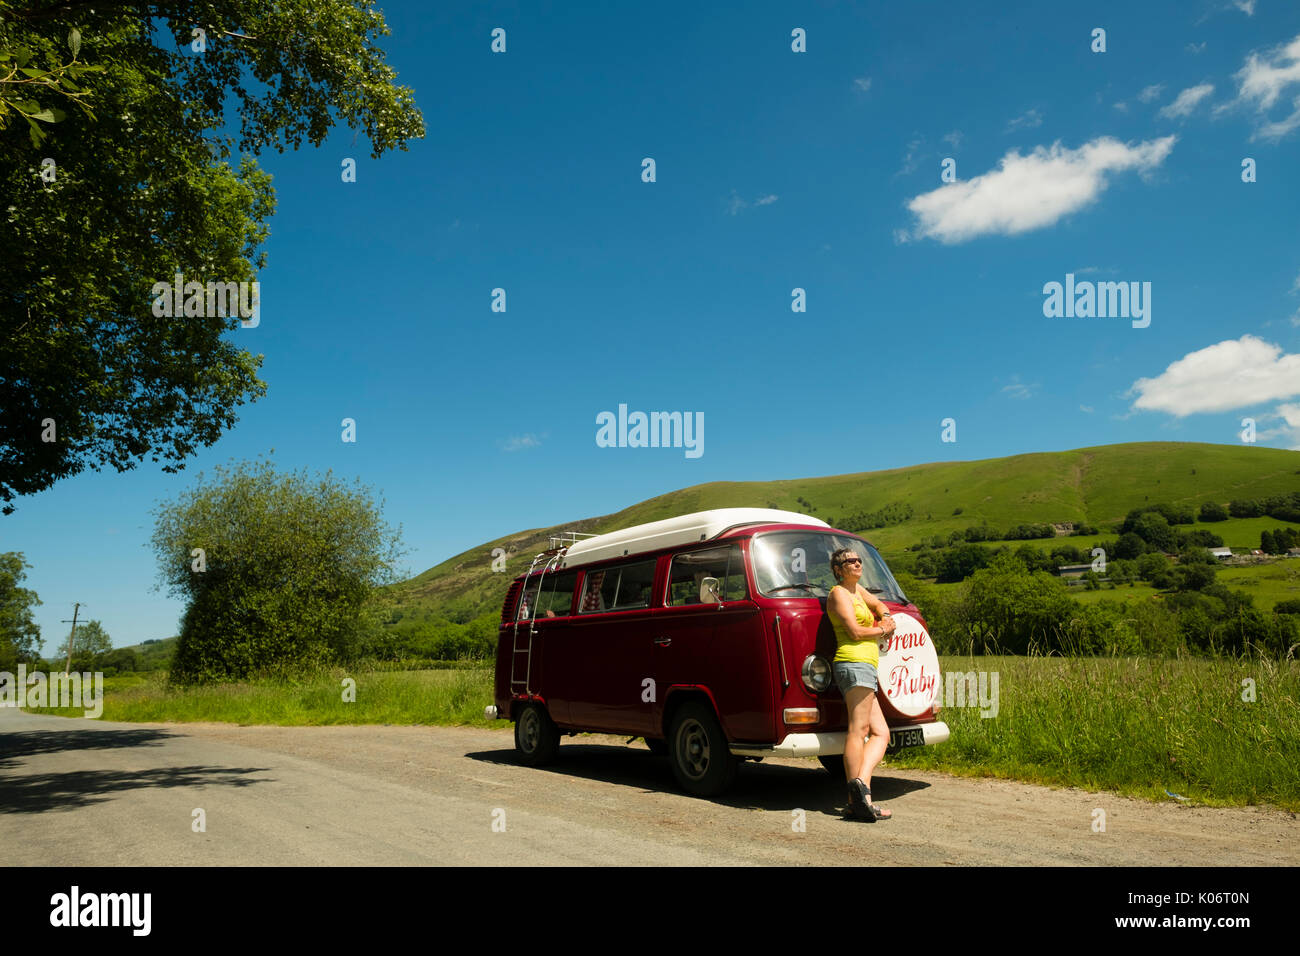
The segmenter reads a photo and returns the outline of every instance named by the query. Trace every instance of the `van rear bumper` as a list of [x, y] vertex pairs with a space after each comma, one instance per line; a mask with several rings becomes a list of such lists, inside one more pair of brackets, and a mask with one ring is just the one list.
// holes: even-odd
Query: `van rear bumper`
[[[731, 753], [738, 756], [749, 756], [810, 757], [843, 754], [846, 732], [824, 732], [820, 733], [801, 733], [789, 734], [781, 741], [774, 745], [739, 743], [728, 745]], [[925, 745], [935, 745], [949, 740], [949, 729], [945, 722], [936, 721], [924, 724], [901, 726], [894, 730], [921, 730]]]

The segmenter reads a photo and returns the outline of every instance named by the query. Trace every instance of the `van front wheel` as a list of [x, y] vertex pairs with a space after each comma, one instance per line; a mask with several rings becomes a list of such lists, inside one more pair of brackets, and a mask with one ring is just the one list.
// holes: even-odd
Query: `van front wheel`
[[526, 705], [519, 714], [515, 726], [515, 742], [517, 751], [523, 763], [529, 766], [539, 766], [552, 762], [558, 753], [560, 733], [543, 705], [533, 702]]
[[668, 740], [670, 762], [677, 781], [686, 791], [699, 796], [716, 796], [725, 791], [733, 782], [739, 760], [731, 754], [720, 725], [709, 706], [697, 702], [685, 703], [675, 714]]

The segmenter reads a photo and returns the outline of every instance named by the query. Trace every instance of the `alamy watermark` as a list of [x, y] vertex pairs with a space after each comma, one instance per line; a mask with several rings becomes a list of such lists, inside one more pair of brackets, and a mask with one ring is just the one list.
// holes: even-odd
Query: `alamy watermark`
[[59, 673], [27, 672], [25, 664], [19, 664], [16, 678], [12, 672], [0, 671], [0, 707], [59, 708], [82, 708], [85, 718], [98, 719], [103, 713], [103, 673]]
[[1133, 328], [1147, 328], [1151, 320], [1151, 281], [1109, 282], [1076, 281], [1073, 273], [1066, 273], [1064, 284], [1054, 281], [1045, 284], [1042, 289], [1044, 296], [1043, 315], [1050, 318], [1073, 318], [1108, 317], [1131, 318]]
[[703, 453], [704, 412], [628, 412], [626, 404], [619, 404], [617, 413], [602, 410], [596, 417], [596, 423], [599, 427], [596, 436], [597, 447], [664, 447], [685, 448], [685, 458], [700, 458]]
[[944, 671], [943, 704], [944, 708], [971, 707], [980, 707], [980, 718], [991, 719], [996, 717], [1000, 707], [999, 698], [999, 672], [964, 672]]
[[205, 284], [195, 280], [186, 282], [182, 273], [177, 271], [172, 282], [162, 281], [154, 283], [150, 293], [154, 296], [152, 314], [159, 318], [239, 316], [243, 328], [255, 328], [260, 322], [260, 281], [227, 282], [209, 281]]

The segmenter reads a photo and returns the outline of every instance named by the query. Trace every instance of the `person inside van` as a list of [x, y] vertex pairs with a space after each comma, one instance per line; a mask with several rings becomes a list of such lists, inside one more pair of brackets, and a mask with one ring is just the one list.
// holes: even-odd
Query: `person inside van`
[[882, 759], [888, 743], [888, 727], [876, 696], [878, 685], [879, 642], [893, 633], [895, 626], [887, 606], [858, 583], [863, 569], [862, 556], [850, 548], [840, 548], [831, 555], [831, 569], [838, 583], [829, 592], [826, 608], [837, 640], [838, 649], [832, 663], [833, 676], [843, 695], [848, 713], [848, 727], [844, 749], [844, 764], [848, 787], [849, 805], [845, 813], [851, 818], [871, 822], [892, 817], [892, 812], [872, 804], [870, 785], [872, 772]]

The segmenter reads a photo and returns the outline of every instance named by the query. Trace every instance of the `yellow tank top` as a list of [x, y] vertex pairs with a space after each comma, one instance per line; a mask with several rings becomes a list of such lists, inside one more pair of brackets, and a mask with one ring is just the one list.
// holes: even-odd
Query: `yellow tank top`
[[[828, 613], [837, 639], [837, 651], [833, 660], [866, 663], [878, 666], [879, 649], [876, 639], [858, 640], [846, 632], [838, 619], [833, 615]], [[852, 596], [858, 625], [865, 627], [876, 627], [875, 615], [863, 597], [855, 592]], [[839, 585], [834, 585], [832, 592], [837, 588], [844, 589]]]

